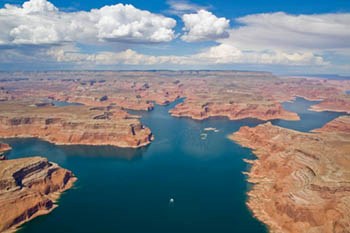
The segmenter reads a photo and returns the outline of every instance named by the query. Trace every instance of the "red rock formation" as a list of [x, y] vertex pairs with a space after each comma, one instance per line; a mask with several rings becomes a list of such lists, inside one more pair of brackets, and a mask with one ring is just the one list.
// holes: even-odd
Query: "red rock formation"
[[[314, 133], [303, 133], [274, 126], [270, 122], [253, 128], [243, 127], [230, 137], [245, 147], [252, 148], [258, 159], [253, 161], [251, 170], [248, 174], [250, 182], [255, 184], [248, 194], [249, 198], [247, 204], [257, 218], [266, 224], [272, 232], [295, 233], [337, 233], [350, 232], [350, 147], [350, 132], [342, 127], [333, 128], [334, 122], [326, 126], [324, 131], [332, 130], [332, 132]], [[341, 129], [335, 132], [333, 129]]]
[[269, 104], [260, 104], [238, 103], [217, 104], [213, 103], [207, 103], [200, 106], [196, 104], [187, 104], [186, 102], [176, 106], [174, 109], [170, 110], [171, 116], [182, 117], [189, 117], [193, 119], [201, 120], [206, 119], [210, 117], [216, 117], [220, 116], [227, 117], [231, 120], [237, 120], [247, 118], [254, 118], [262, 120], [282, 119], [289, 120], [300, 120], [299, 116], [295, 113], [284, 110], [279, 103]]
[[343, 97], [327, 98], [320, 103], [311, 107], [311, 110], [318, 111], [328, 111], [343, 112], [350, 113], [350, 97], [344, 97], [346, 96]]
[[346, 81], [303, 78], [279, 78], [267, 72], [208, 71], [188, 72], [160, 72], [40, 72], [26, 73], [24, 79], [22, 73], [12, 73], [0, 74], [1, 87], [0, 92], [0, 99], [4, 102], [15, 99], [20, 100], [51, 98], [57, 100], [76, 102], [95, 107], [100, 106], [106, 107], [112, 105], [127, 109], [140, 110], [152, 110], [154, 103], [161, 104], [167, 104], [180, 97], [186, 97], [186, 101], [171, 111], [174, 116], [184, 116], [196, 119], [203, 119], [213, 116], [225, 116], [231, 119], [239, 119], [250, 117], [266, 120], [273, 119], [298, 120], [295, 113], [288, 112], [281, 107], [280, 102], [289, 101], [298, 96], [311, 100], [321, 100], [320, 104], [313, 106], [313, 110], [322, 111], [326, 110], [350, 112], [350, 97], [343, 92], [350, 89], [350, 82]]
[[343, 133], [350, 134], [350, 117], [348, 116], [341, 116], [329, 122], [322, 127], [322, 128], [314, 130], [316, 132], [328, 132], [333, 133], [331, 132], [338, 133]]
[[140, 123], [138, 119], [117, 108], [112, 107], [107, 108], [80, 106], [56, 107], [50, 106], [38, 107], [32, 106], [25, 102], [7, 102], [7, 104], [0, 105], [0, 137], [36, 137], [58, 144], [72, 144], [95, 145], [111, 145], [121, 147], [140, 147], [149, 144], [153, 137], [151, 131]]
[[46, 214], [53, 210], [56, 206], [55, 201], [59, 196], [59, 194], [71, 187], [76, 179], [70, 171], [61, 168], [56, 164], [47, 161], [47, 159], [39, 157], [26, 158], [0, 161], [0, 232], [18, 227], [20, 225], [40, 215]]

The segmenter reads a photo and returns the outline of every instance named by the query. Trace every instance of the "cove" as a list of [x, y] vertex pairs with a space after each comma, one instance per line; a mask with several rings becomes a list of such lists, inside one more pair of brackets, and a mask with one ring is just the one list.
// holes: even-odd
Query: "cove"
[[[238, 130], [242, 125], [254, 126], [263, 122], [258, 120], [250, 119], [230, 121], [225, 118], [214, 118], [202, 121], [171, 117], [167, 112], [182, 100], [179, 100], [167, 106], [156, 106], [152, 112], [132, 112], [142, 115], [142, 123], [150, 127], [156, 138], [149, 146], [139, 149], [124, 149], [105, 146], [58, 146], [36, 139], [10, 139], [4, 140], [14, 148], [8, 155], [9, 159], [26, 156], [41, 155], [74, 172], [78, 179], [74, 188], [63, 194], [59, 201], [59, 207], [50, 214], [39, 217], [25, 224], [19, 231], [23, 233], [70, 232], [92, 233], [103, 232], [140, 233], [176, 233], [213, 232], [224, 233], [228, 232], [261, 233], [267, 232], [265, 226], [255, 219], [245, 205], [247, 191], [250, 187], [242, 173], [249, 168], [242, 158], [254, 159], [251, 151], [238, 145], [227, 139], [227, 135]], [[299, 122], [271, 121], [275, 124], [290, 128], [307, 130], [317, 125], [309, 126], [306, 115]], [[289, 105], [301, 115], [313, 103], [302, 99], [298, 99]], [[322, 125], [331, 119], [323, 112], [305, 112]], [[213, 127], [220, 131], [204, 131], [209, 127]], [[173, 197], [174, 203], [168, 202]]]
[[344, 112], [335, 112], [329, 111], [317, 112], [309, 110], [312, 105], [315, 105], [321, 101], [309, 101], [301, 97], [297, 97], [293, 102], [285, 102], [282, 104], [283, 108], [289, 111], [296, 112], [300, 116], [300, 121], [273, 120], [271, 122], [276, 125], [286, 128], [297, 130], [303, 132], [307, 132], [321, 127], [328, 122], [338, 117], [347, 114]]

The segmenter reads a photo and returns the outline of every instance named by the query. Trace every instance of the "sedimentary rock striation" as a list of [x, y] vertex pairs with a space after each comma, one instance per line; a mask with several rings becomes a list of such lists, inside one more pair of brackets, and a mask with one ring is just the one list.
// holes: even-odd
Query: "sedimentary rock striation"
[[[177, 105], [169, 112], [174, 116], [202, 120], [210, 117], [223, 116], [233, 120], [245, 118], [299, 120], [298, 114], [284, 110], [281, 102], [291, 101], [297, 96], [321, 102], [310, 108], [316, 111], [328, 110], [346, 112], [350, 112], [350, 95], [344, 93], [350, 89], [350, 80], [327, 80], [301, 77], [280, 78], [266, 72], [208, 71], [184, 71], [174, 72], [168, 71], [146, 72], [90, 72], [82, 71], [66, 72], [56, 71], [52, 72], [0, 72], [0, 137], [37, 137], [58, 144], [110, 145], [122, 147], [139, 147], [149, 144], [153, 137], [151, 131], [140, 123], [138, 118], [127, 113], [125, 109], [152, 111], [154, 104], [166, 105], [179, 98], [185, 98], [184, 102]], [[253, 128], [244, 127], [231, 137], [243, 145], [254, 149], [259, 160], [248, 162], [253, 164], [248, 179], [256, 185], [249, 193], [249, 206], [257, 217], [266, 224], [275, 232], [349, 232], [349, 144], [349, 117], [340, 117], [313, 133], [301, 133], [266, 124]], [[54, 205], [51, 196], [52, 192], [61, 191], [69, 187], [73, 179], [71, 173], [41, 158], [36, 157], [31, 159], [0, 161], [0, 209], [0, 218], [1, 222], [0, 229], [6, 229], [52, 209]], [[76, 102], [85, 105], [59, 107], [55, 106], [54, 101]]]
[[59, 194], [71, 187], [76, 179], [72, 173], [66, 169], [60, 168], [57, 164], [49, 162], [45, 158], [39, 157], [31, 157], [27, 158], [0, 161], [0, 232], [12, 230], [25, 222], [37, 216], [49, 213], [51, 211], [56, 207], [55, 201], [59, 196]]
[[342, 133], [346, 134], [345, 135], [350, 133], [350, 116], [348, 115], [346, 116], [341, 116], [329, 122], [322, 127], [322, 128], [314, 130], [314, 132], [323, 132], [334, 133], [339, 135]]
[[318, 111], [330, 111], [341, 112], [350, 113], [350, 97], [345, 95], [342, 97], [332, 98], [328, 98], [322, 101], [322, 102], [311, 107], [311, 110]]
[[280, 103], [272, 103], [268, 104], [255, 102], [257, 103], [233, 103], [222, 104], [224, 103], [207, 103], [200, 105], [191, 105], [187, 103], [183, 103], [178, 105], [174, 109], [170, 110], [171, 116], [182, 117], [189, 117], [193, 119], [200, 120], [206, 119], [210, 117], [221, 117], [219, 116], [227, 117], [231, 120], [237, 120], [247, 118], [254, 118], [262, 120], [282, 119], [289, 120], [300, 120], [299, 116], [295, 113], [287, 111], [283, 109]]
[[253, 128], [243, 127], [230, 138], [244, 146], [253, 149], [258, 160], [249, 161], [253, 166], [248, 174], [249, 182], [254, 184], [248, 194], [249, 198], [247, 203], [254, 215], [268, 226], [271, 232], [296, 233], [337, 233], [350, 232], [350, 130], [349, 125], [350, 117], [346, 115], [327, 124], [323, 129], [316, 130], [320, 133], [303, 133], [275, 126], [270, 123], [266, 123]]
[[0, 137], [36, 137], [58, 144], [73, 144], [96, 145], [111, 145], [121, 147], [138, 147], [146, 145], [152, 140], [152, 134], [150, 130], [142, 125], [136, 117], [128, 114], [116, 106], [102, 107], [72, 106], [61, 107], [34, 105], [29, 102], [8, 101], [0, 105]]

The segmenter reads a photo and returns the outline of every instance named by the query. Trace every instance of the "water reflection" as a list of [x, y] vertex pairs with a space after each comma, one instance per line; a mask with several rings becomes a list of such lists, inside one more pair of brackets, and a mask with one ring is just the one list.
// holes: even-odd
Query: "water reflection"
[[8, 157], [14, 158], [19, 157], [26, 157], [38, 155], [48, 157], [55, 162], [61, 163], [68, 157], [79, 157], [102, 158], [111, 158], [119, 160], [125, 160], [130, 161], [137, 160], [141, 159], [143, 154], [147, 152], [148, 146], [137, 149], [129, 148], [120, 148], [112, 146], [99, 146], [77, 145], [56, 145], [39, 139], [33, 138], [8, 138], [8, 139], [1, 140], [11, 145], [13, 149], [8, 153]]
[[136, 160], [141, 159], [143, 154], [146, 153], [148, 146], [136, 149], [130, 148], [119, 148], [112, 146], [93, 146], [71, 145], [65, 145], [63, 146], [58, 146], [58, 148], [62, 149], [68, 157], [69, 156], [92, 157], [106, 157], [118, 159], [123, 160]]

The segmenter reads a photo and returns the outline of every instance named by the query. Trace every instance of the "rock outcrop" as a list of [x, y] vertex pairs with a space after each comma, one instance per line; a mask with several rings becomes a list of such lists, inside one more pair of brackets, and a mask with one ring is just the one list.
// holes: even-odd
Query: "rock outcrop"
[[[323, 133], [303, 133], [275, 126], [270, 123], [263, 124], [254, 128], [244, 127], [229, 137], [244, 146], [253, 149], [258, 160], [249, 161], [253, 166], [248, 174], [249, 182], [254, 184], [248, 194], [249, 198], [247, 204], [257, 218], [266, 224], [271, 232], [286, 233], [339, 233], [350, 232], [350, 130], [343, 122], [349, 122], [349, 117], [343, 117], [326, 125], [324, 130], [317, 130]], [[336, 122], [340, 122], [341, 127], [334, 127]]]
[[119, 108], [111, 106], [107, 107], [68, 106], [64, 107], [45, 106], [39, 107], [26, 102], [11, 101], [0, 104], [0, 137], [36, 137], [57, 144], [72, 144], [95, 145], [111, 145], [121, 147], [140, 147], [149, 144], [153, 136], [150, 130], [142, 125], [137, 118], [130, 115]]
[[338, 133], [343, 133], [347, 134], [350, 133], [350, 116], [341, 116], [329, 122], [322, 127], [322, 128], [314, 130], [314, 132], [326, 132], [340, 134]]
[[5, 153], [10, 150], [11, 150], [11, 149], [10, 145], [9, 145], [5, 143], [1, 143], [0, 141], [0, 160], [4, 160], [5, 158]]
[[174, 109], [170, 110], [171, 116], [182, 117], [189, 117], [193, 119], [200, 120], [206, 119], [210, 117], [227, 117], [231, 120], [237, 120], [247, 118], [254, 118], [262, 120], [282, 119], [289, 120], [300, 120], [299, 116], [295, 113], [287, 111], [282, 108], [281, 104], [277, 103], [267, 104], [260, 104], [238, 103], [229, 103], [225, 104], [221, 103], [207, 103], [200, 106], [196, 104], [191, 104], [184, 103], [177, 105]]
[[[31, 99], [36, 103], [36, 101], [49, 98], [55, 100], [80, 103], [92, 107], [107, 107], [113, 105], [124, 109], [141, 110], [152, 110], [155, 103], [165, 105], [179, 98], [187, 98], [184, 102], [175, 107], [171, 112], [172, 116], [187, 117], [201, 120], [209, 117], [222, 116], [233, 120], [245, 118], [257, 118], [263, 120], [279, 119], [290, 120], [299, 120], [297, 114], [285, 110], [280, 104], [285, 101], [291, 101], [297, 96], [303, 97], [309, 100], [317, 100], [322, 102], [312, 107], [313, 110], [321, 111], [328, 110], [350, 112], [350, 96], [345, 94], [345, 91], [350, 90], [350, 80], [328, 80], [302, 77], [284, 78], [279, 78], [268, 72], [211, 71], [180, 71], [176, 72], [168, 71], [146, 72], [141, 71], [137, 72], [96, 72], [82, 71], [66, 72], [56, 71], [54, 72], [28, 72], [0, 73], [0, 103], [15, 100], [27, 100]], [[45, 106], [45, 104], [39, 102], [39, 106]]]
[[350, 97], [345, 95], [341, 97], [329, 98], [328, 98], [324, 100], [320, 103], [311, 107], [312, 110], [317, 111], [328, 111], [341, 112], [350, 113]]
[[71, 187], [76, 179], [71, 172], [58, 166], [57, 164], [49, 162], [45, 158], [39, 157], [31, 157], [27, 158], [0, 161], [0, 232], [1, 232], [13, 229], [37, 216], [49, 213], [51, 211], [56, 207], [55, 201], [59, 196], [59, 194]]

